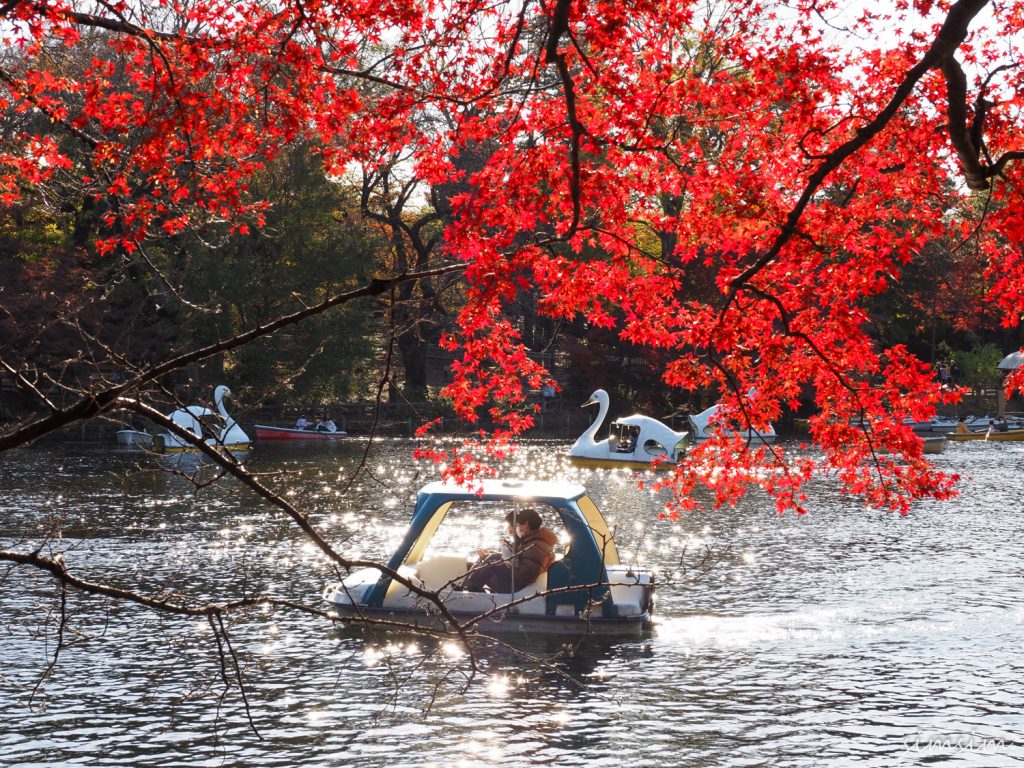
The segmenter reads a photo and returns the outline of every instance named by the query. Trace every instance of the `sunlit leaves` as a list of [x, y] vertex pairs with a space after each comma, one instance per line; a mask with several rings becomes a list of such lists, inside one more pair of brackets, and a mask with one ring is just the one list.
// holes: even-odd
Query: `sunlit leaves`
[[[0, 196], [11, 203], [23, 187], [43, 185], [56, 171], [79, 174], [82, 191], [104, 205], [99, 251], [131, 254], [153, 236], [243, 231], [263, 224], [267, 211], [249, 183], [293, 142], [312, 139], [334, 177], [376, 168], [396, 155], [434, 189], [456, 184], [440, 257], [465, 264], [465, 304], [448, 339], [458, 356], [447, 394], [463, 418], [487, 418], [502, 440], [532, 424], [526, 393], [545, 378], [505, 311], [523, 291], [535, 292], [538, 311], [563, 321], [578, 318], [666, 356], [665, 381], [683, 392], [708, 391], [723, 399], [725, 421], [739, 428], [772, 422], [804, 397], [814, 401], [813, 435], [822, 448], [821, 466], [870, 503], [904, 509], [912, 498], [949, 496], [950, 480], [924, 463], [902, 424], [904, 417], [926, 418], [943, 399], [928, 371], [901, 349], [882, 349], [867, 324], [870, 303], [900, 281], [931, 244], [970, 241], [974, 259], [987, 259], [1003, 321], [1014, 326], [1024, 313], [1024, 236], [1018, 165], [1022, 85], [1013, 42], [1024, 21], [1017, 9], [996, 9], [1001, 39], [979, 34], [958, 47], [956, 64], [975, 65], [966, 96], [977, 160], [991, 171], [991, 206], [979, 217], [962, 185], [949, 125], [950, 73], [936, 64], [905, 78], [934, 47], [922, 19], [941, 7], [931, 2], [894, 3], [860, 12], [853, 34], [844, 34], [843, 8], [834, 3], [549, 2], [476, 4], [462, 0], [283, 4], [198, 2], [185, 7], [156, 0], [106, 16], [88, 17], [60, 4], [10, 6], [8, 44], [19, 52], [0, 93], [12, 136], [0, 156]], [[750, 485], [762, 487], [784, 508], [800, 508], [811, 463], [778, 450], [758, 451], [724, 438], [698, 450], [672, 478], [681, 510], [699, 484], [712, 489], [717, 503], [731, 503]], [[88, 168], [71, 168], [60, 142], [82, 146]], [[468, 475], [473, 457], [461, 454], [449, 460], [449, 472]], [[455, 161], [466, 154], [482, 158], [471, 172]]]

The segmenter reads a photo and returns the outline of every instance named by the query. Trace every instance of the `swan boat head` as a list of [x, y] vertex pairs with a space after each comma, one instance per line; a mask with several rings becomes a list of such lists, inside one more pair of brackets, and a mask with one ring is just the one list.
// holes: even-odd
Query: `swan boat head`
[[250, 444], [251, 440], [234, 418], [229, 415], [224, 404], [224, 399], [232, 394], [230, 390], [226, 385], [218, 385], [214, 391], [214, 401], [216, 409], [224, 421], [225, 425], [219, 437], [219, 441], [226, 446], [238, 446]]
[[589, 456], [599, 454], [602, 450], [607, 451], [608, 440], [596, 441], [595, 437], [606, 417], [609, 407], [609, 395], [602, 389], [598, 389], [592, 393], [589, 399], [580, 406], [585, 407], [596, 404], [600, 407], [595, 419], [576, 441], [570, 450], [570, 456]]
[[[722, 408], [721, 404], [716, 404], [695, 415], [688, 416], [694, 440], [700, 441], [709, 438], [715, 429], [714, 421]], [[776, 439], [776, 433], [772, 424], [768, 425], [760, 430], [748, 429], [746, 433], [747, 438], [756, 442], [771, 443]]]

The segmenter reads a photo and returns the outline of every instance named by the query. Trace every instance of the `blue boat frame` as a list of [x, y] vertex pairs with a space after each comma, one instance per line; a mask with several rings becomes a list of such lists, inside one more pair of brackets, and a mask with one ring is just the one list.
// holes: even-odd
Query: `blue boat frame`
[[[557, 512], [570, 538], [565, 554], [548, 569], [547, 591], [556, 591], [546, 597], [546, 614], [555, 615], [560, 605], [571, 605], [575, 614], [594, 604], [602, 603], [606, 618], [618, 616], [608, 586], [607, 566], [620, 564], [618, 552], [605, 519], [583, 486], [568, 483], [492, 481], [480, 482], [479, 487], [465, 487], [437, 482], [426, 485], [418, 495], [410, 525], [402, 541], [388, 562], [388, 567], [396, 572], [406, 562], [418, 560], [455, 501], [509, 501], [545, 504]], [[392, 581], [390, 576], [384, 574], [366, 594], [363, 603], [370, 608], [381, 607]]]

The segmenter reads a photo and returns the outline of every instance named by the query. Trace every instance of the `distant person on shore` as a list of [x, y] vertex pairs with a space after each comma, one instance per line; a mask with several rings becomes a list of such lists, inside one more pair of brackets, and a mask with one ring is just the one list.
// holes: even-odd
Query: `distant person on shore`
[[295, 428], [303, 430], [309, 429], [312, 427], [312, 423], [302, 414], [295, 422]]

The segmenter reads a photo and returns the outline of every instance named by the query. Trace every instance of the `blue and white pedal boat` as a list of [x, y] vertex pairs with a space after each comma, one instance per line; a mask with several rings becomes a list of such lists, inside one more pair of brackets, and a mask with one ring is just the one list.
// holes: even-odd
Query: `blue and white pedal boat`
[[[609, 525], [583, 486], [571, 483], [538, 481], [486, 480], [469, 487], [434, 481], [420, 490], [408, 532], [386, 565], [419, 589], [437, 594], [452, 617], [466, 628], [485, 633], [639, 635], [650, 628], [654, 602], [654, 572], [622, 561]], [[458, 553], [435, 552], [430, 543], [452, 509], [485, 504], [503, 510], [525, 506], [535, 507], [566, 545], [545, 574], [511, 593], [471, 592], [456, 588], [456, 583], [470, 568], [474, 560]], [[353, 572], [341, 582], [327, 586], [323, 596], [342, 619], [384, 622], [434, 628], [450, 625], [434, 602], [373, 567]]]

